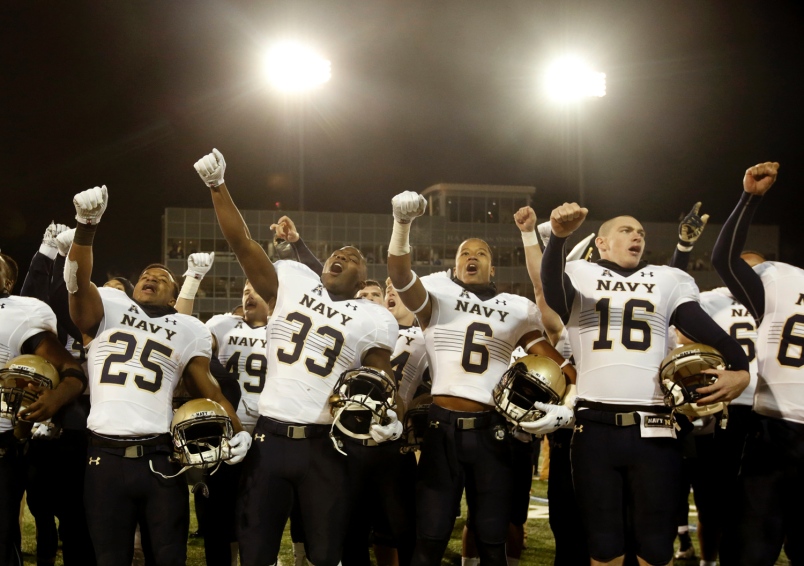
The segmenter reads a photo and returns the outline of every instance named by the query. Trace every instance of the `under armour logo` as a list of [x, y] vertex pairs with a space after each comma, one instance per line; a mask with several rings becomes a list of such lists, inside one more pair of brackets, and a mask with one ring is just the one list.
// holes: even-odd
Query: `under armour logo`
[[560, 427], [563, 423], [563, 417], [559, 416], [556, 416], [556, 423], [557, 427], [556, 428]]
[[352, 308], [355, 312], [358, 308], [357, 305], [353, 305], [349, 302], [345, 304], [345, 308]]
[[177, 324], [176, 320], [166, 317], [165, 319], [165, 323], [172, 323], [175, 327]]
[[576, 425], [574, 428], [574, 432], [582, 433], [583, 431], [583, 425]]
[[89, 458], [89, 465], [99, 465], [101, 458], [101, 457], [94, 458], [90, 457]]
[[139, 314], [139, 312], [138, 308], [134, 305], [132, 305], [128, 310], [128, 312], [132, 312], [138, 314]]
[[5, 307], [5, 303], [0, 303], [0, 309], [4, 309]]
[[322, 296], [323, 290], [323, 285], [319, 285], [313, 289], [312, 292], [318, 294], [316, 295]]
[[260, 442], [264, 442], [265, 436], [265, 434], [255, 434], [254, 437], [255, 440], [259, 440]]
[[641, 277], [646, 277], [646, 275], [650, 277], [654, 277], [654, 273], [652, 272], [646, 272], [642, 271], [644, 272], [640, 272]]
[[499, 304], [506, 305], [507, 305], [507, 302], [504, 300], [495, 299], [495, 303], [499, 305]]
[[460, 298], [470, 298], [469, 292], [465, 289], [461, 291]]

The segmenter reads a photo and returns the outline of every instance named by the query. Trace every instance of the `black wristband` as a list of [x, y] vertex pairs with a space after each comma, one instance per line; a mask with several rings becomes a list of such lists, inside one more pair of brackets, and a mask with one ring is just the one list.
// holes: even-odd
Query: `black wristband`
[[96, 230], [97, 230], [97, 225], [89, 225], [81, 223], [77, 223], [76, 229], [73, 242], [78, 245], [87, 246], [92, 246]]
[[67, 368], [60, 372], [60, 377], [62, 380], [68, 377], [73, 377], [80, 380], [85, 386], [87, 383], [87, 378], [85, 374], [82, 370], [74, 368]]

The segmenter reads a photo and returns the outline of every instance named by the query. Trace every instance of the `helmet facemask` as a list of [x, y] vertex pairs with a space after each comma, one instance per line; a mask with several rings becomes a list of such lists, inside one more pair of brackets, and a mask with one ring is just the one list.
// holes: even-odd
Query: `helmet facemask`
[[503, 375], [493, 392], [493, 396], [497, 410], [515, 425], [525, 422], [535, 421], [545, 416], [544, 412], [535, 408], [533, 403], [559, 404], [567, 391], [566, 380], [560, 367], [556, 362], [543, 356], [527, 355], [515, 362]]
[[335, 384], [330, 400], [330, 410], [334, 417], [333, 426], [346, 436], [360, 440], [371, 439], [370, 430], [372, 424], [384, 425], [388, 423], [387, 411], [395, 407], [396, 386], [394, 382], [385, 372], [373, 368], [364, 367], [344, 372]]
[[664, 403], [674, 410], [692, 419], [707, 416], [723, 411], [725, 404], [721, 403], [706, 405], [697, 405], [697, 401], [706, 395], [697, 391], [701, 388], [714, 384], [717, 379], [716, 375], [702, 373], [707, 369], [725, 369], [725, 361], [721, 354], [712, 347], [701, 344], [690, 344], [673, 350], [663, 361], [660, 367], [660, 387], [664, 395]]
[[18, 420], [17, 415], [36, 401], [38, 393], [28, 388], [29, 385], [51, 389], [55, 388], [59, 382], [59, 375], [55, 367], [42, 357], [34, 355], [23, 355], [10, 360], [4, 369], [0, 369], [0, 418], [9, 419], [15, 426]]

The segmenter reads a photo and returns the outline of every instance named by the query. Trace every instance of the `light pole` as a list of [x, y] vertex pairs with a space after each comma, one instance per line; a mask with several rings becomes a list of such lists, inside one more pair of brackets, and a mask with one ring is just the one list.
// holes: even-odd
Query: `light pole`
[[558, 59], [549, 67], [545, 77], [545, 86], [549, 97], [555, 101], [567, 105], [575, 105], [575, 114], [577, 145], [577, 157], [579, 204], [584, 206], [585, 194], [581, 113], [583, 100], [589, 98], [599, 98], [606, 95], [606, 73], [592, 71], [587, 64], [577, 57], [568, 56]]
[[331, 62], [317, 54], [314, 50], [299, 43], [291, 41], [284, 41], [274, 45], [267, 53], [265, 59], [265, 74], [268, 81], [275, 89], [288, 94], [296, 94], [298, 98], [299, 171], [298, 178], [299, 211], [304, 211], [304, 132], [305, 94], [316, 87], [329, 81], [331, 77]]

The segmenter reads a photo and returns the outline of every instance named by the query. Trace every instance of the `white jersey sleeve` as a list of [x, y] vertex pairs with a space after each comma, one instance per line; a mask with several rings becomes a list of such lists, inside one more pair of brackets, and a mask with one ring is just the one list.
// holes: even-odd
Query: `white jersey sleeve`
[[754, 400], [754, 411], [762, 415], [804, 424], [804, 354], [804, 270], [781, 262], [765, 262], [754, 267], [755, 272], [760, 276], [765, 292], [765, 309], [763, 318], [758, 328], [757, 352], [758, 378]]
[[392, 351], [397, 338], [398, 326], [392, 315], [384, 308], [367, 300], [355, 299], [340, 301], [331, 300], [318, 275], [304, 265], [293, 261], [276, 261], [275, 266], [279, 284], [275, 308], [268, 325], [267, 372], [266, 383], [259, 400], [259, 415], [286, 422], [317, 424], [328, 424], [332, 422], [328, 400], [335, 382], [344, 371], [360, 367], [365, 354], [374, 347]]
[[493, 406], [492, 391], [508, 367], [513, 350], [524, 335], [533, 330], [543, 331], [540, 314], [536, 305], [525, 297], [503, 293], [484, 301], [448, 278], [441, 276], [428, 276], [420, 278], [433, 302], [430, 321], [424, 333], [433, 384], [432, 395], [446, 395], [464, 398]]
[[[56, 317], [48, 305], [37, 299], [29, 297], [8, 296], [0, 298], [0, 367], [4, 367], [7, 362], [23, 353], [23, 346], [27, 340], [43, 332], [56, 333]], [[0, 419], [0, 433], [13, 429], [9, 419]]]
[[120, 436], [141, 436], [167, 433], [172, 419], [172, 401], [173, 393], [188, 363], [195, 357], [211, 358], [211, 335], [204, 325], [193, 317], [176, 313], [151, 317], [135, 302], [120, 291], [102, 287], [99, 291], [103, 303], [104, 315], [95, 338], [90, 344], [87, 359], [91, 406], [87, 427], [98, 434]]
[[398, 388], [398, 394], [405, 407], [409, 407], [411, 402], [415, 396], [416, 391], [421, 384], [424, 373], [428, 366], [424, 336], [420, 328], [415, 326], [400, 329], [393, 354], [391, 358], [391, 365], [394, 372]]
[[579, 398], [612, 404], [663, 405], [663, 397], [658, 380], [658, 369], [667, 352], [669, 335], [669, 321], [676, 308], [686, 302], [699, 300], [698, 288], [691, 276], [672, 267], [648, 265], [626, 277], [601, 265], [581, 260], [567, 263], [566, 271], [577, 291], [567, 327], [578, 373], [577, 382]]
[[267, 326], [251, 327], [242, 318], [232, 315], [216, 315], [205, 324], [217, 341], [217, 357], [228, 373], [236, 377], [240, 386], [241, 394], [240, 402], [237, 408], [237, 414], [246, 431], [252, 432], [259, 416], [258, 407], [259, 398], [265, 383], [267, 367], [266, 353], [267, 341]]
[[758, 369], [756, 353], [757, 335], [756, 322], [746, 308], [736, 300], [727, 288], [723, 287], [701, 293], [701, 305], [704, 310], [717, 324], [734, 338], [744, 349], [749, 361], [750, 384], [740, 396], [733, 400], [730, 404], [752, 406], [756, 388]]

